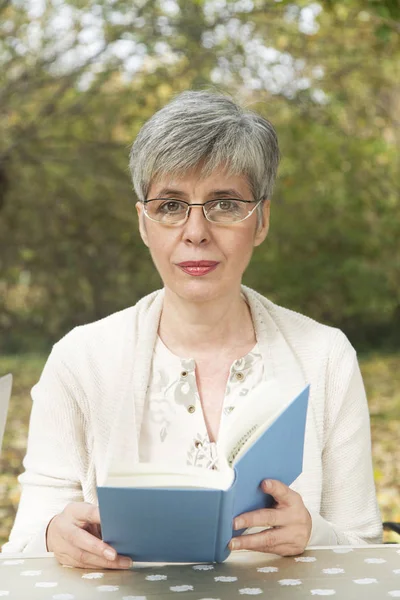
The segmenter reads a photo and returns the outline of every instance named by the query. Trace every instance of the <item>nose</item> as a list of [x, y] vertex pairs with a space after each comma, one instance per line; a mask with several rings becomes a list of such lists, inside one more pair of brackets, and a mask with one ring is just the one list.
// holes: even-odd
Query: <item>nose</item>
[[209, 228], [210, 224], [205, 217], [203, 210], [201, 206], [195, 206], [190, 209], [188, 218], [184, 226], [183, 236], [186, 243], [195, 245], [206, 244], [210, 239], [210, 232]]

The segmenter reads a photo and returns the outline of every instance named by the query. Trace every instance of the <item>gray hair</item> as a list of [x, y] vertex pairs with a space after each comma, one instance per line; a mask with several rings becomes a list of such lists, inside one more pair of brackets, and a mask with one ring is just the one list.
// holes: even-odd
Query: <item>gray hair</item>
[[[255, 200], [271, 197], [280, 157], [276, 132], [270, 122], [253, 111], [241, 107], [228, 97], [222, 94], [205, 91], [187, 91], [178, 95], [168, 104], [153, 115], [142, 127], [131, 148], [129, 164], [135, 192], [141, 203], [145, 200], [152, 181], [157, 177], [169, 174], [181, 174], [193, 168], [201, 165], [201, 176], [206, 177], [223, 164], [230, 174], [246, 175]], [[262, 214], [262, 202], [258, 213], [259, 221]]]

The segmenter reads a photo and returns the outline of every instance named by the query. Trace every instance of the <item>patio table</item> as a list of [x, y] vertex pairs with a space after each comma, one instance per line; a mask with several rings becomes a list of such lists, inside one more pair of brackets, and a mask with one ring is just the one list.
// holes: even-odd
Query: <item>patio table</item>
[[99, 570], [84, 570], [60, 566], [51, 553], [40, 556], [0, 554], [0, 597], [9, 600], [143, 600], [167, 599], [214, 600], [231, 600], [253, 596], [277, 600], [297, 600], [331, 596], [336, 600], [380, 600], [400, 597], [400, 545], [372, 545], [359, 547], [308, 548], [303, 555], [296, 557], [279, 557], [275, 555], [243, 551], [233, 552], [224, 564], [174, 564], [136, 563], [129, 571]]

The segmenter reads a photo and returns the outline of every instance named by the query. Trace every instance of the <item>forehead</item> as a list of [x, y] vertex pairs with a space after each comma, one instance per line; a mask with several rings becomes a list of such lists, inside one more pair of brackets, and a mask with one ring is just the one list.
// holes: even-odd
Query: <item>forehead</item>
[[180, 174], [162, 174], [153, 178], [149, 188], [148, 198], [150, 198], [161, 192], [169, 193], [174, 192], [184, 195], [198, 194], [207, 195], [220, 192], [235, 193], [247, 199], [251, 197], [251, 190], [247, 176], [243, 174], [231, 174], [225, 169], [219, 169], [208, 175], [202, 174], [201, 169], [197, 168]]

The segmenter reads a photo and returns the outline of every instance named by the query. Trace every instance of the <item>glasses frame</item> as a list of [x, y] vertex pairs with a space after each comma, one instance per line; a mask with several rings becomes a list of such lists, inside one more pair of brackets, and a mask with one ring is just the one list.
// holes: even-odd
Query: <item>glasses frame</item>
[[[216, 225], [233, 225], [242, 222], [251, 216], [256, 209], [265, 198], [263, 197], [257, 200], [245, 200], [234, 198], [218, 198], [209, 200], [203, 203], [189, 203], [183, 200], [175, 198], [156, 198], [148, 199], [143, 201], [145, 215], [149, 220], [162, 225], [171, 227], [178, 226], [185, 224], [189, 218], [190, 212], [193, 207], [201, 207], [205, 218], [209, 222]], [[242, 220], [225, 223], [214, 221], [208, 217], [205, 208], [207, 204], [214, 203], [219, 200], [222, 201], [234, 201], [246, 204], [251, 204], [255, 203], [255, 205]], [[176, 223], [163, 223], [163, 222], [153, 218], [149, 215], [146, 208], [147, 204], [154, 201], [177, 201], [187, 205], [186, 215], [182, 220]]]

